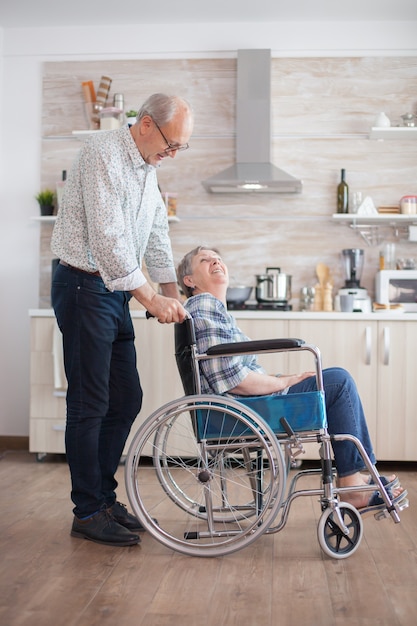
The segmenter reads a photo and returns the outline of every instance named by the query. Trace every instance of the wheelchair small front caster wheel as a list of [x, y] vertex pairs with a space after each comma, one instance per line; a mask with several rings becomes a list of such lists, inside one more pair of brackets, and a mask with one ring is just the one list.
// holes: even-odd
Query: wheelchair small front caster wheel
[[[318, 540], [321, 548], [325, 554], [333, 558], [340, 559], [346, 558], [353, 554], [359, 546], [363, 532], [363, 523], [360, 514], [355, 507], [347, 503], [341, 502], [338, 506], [338, 510], [340, 514], [340, 519], [336, 511], [329, 507], [323, 511], [318, 524]], [[343, 531], [340, 522], [341, 520], [347, 530], [347, 534]]]

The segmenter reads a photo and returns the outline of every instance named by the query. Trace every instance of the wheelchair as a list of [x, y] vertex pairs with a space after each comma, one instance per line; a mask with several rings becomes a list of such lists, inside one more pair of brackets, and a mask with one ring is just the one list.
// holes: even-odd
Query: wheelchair
[[[148, 417], [135, 434], [126, 457], [125, 468], [126, 491], [132, 509], [150, 535], [167, 547], [188, 556], [205, 557], [223, 556], [245, 548], [264, 534], [279, 532], [285, 527], [292, 503], [299, 497], [314, 496], [320, 504], [321, 510], [317, 531], [319, 545], [327, 556], [338, 559], [349, 557], [359, 547], [363, 534], [363, 524], [360, 512], [349, 503], [343, 501], [343, 492], [359, 490], [378, 490], [387, 507], [375, 515], [378, 520], [388, 516], [396, 523], [400, 522], [399, 512], [409, 501], [393, 502], [360, 441], [351, 435], [329, 435], [327, 426], [320, 351], [317, 347], [298, 339], [259, 340], [215, 345], [202, 354], [197, 352], [193, 320], [188, 318], [181, 324], [175, 324], [175, 351], [177, 364], [186, 395], [164, 405]], [[298, 394], [234, 398], [230, 396], [201, 394], [199, 363], [204, 359], [216, 359], [244, 354], [257, 354], [302, 350], [310, 352], [315, 364], [317, 391]], [[340, 488], [336, 486], [331, 447], [332, 440], [350, 440], [356, 446], [373, 481], [372, 485]], [[290, 469], [295, 466], [304, 444], [317, 441], [320, 445], [320, 468], [300, 470], [289, 480]], [[302, 478], [317, 475], [317, 488], [300, 489]]]

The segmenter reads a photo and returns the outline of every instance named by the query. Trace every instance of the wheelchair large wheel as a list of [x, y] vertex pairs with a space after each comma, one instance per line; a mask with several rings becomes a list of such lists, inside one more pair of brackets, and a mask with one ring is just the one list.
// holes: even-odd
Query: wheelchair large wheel
[[[200, 472], [201, 462], [199, 446], [195, 437], [188, 411], [184, 417], [184, 413], [180, 413], [163, 422], [156, 431], [153, 443], [153, 457], [154, 467], [161, 485], [167, 494], [176, 504], [192, 515], [206, 520], [208, 516], [206, 505], [201, 503], [201, 493], [198, 500], [194, 499], [194, 493], [189, 488], [187, 483], [183, 485], [183, 474], [178, 475], [177, 464], [173, 463], [172, 459], [186, 459], [189, 469], [194, 462], [196, 471]], [[256, 514], [256, 508], [252, 506], [253, 498], [253, 492], [249, 494], [251, 501], [241, 505], [242, 512], [236, 507], [232, 510], [227, 507], [216, 507], [212, 509], [211, 514], [214, 521], [232, 522], [238, 519], [244, 519]], [[230, 463], [231, 457], [230, 453], [224, 455], [222, 450], [216, 448], [207, 455], [217, 463], [219, 471], [225, 472], [226, 468]], [[247, 452], [246, 453], [246, 464], [254, 465]], [[280, 488], [280, 483], [277, 479], [274, 484], [275, 489]], [[269, 486], [265, 486], [264, 499]], [[288, 475], [287, 468], [284, 476]], [[284, 458], [284, 451], [281, 449]], [[245, 461], [241, 459], [241, 464]]]
[[[197, 442], [192, 430], [190, 415], [181, 413], [163, 422], [156, 432], [153, 443], [153, 464], [159, 481], [168, 497], [172, 499], [175, 504], [191, 515], [207, 520], [208, 516], [207, 509], [200, 499], [195, 499], [194, 491], [189, 488], [188, 482], [183, 482], [183, 475], [178, 473], [178, 463], [173, 463], [172, 459], [187, 459], [188, 469], [193, 465], [200, 478], [205, 475], [201, 473], [201, 460]], [[255, 514], [255, 509], [248, 503], [240, 515], [237, 509], [230, 511], [228, 507], [219, 507], [212, 510], [213, 521], [232, 521]], [[216, 449], [208, 455], [212, 460], [215, 456], [219, 468], [224, 472], [226, 466], [230, 460], [227, 456], [222, 456], [220, 451]], [[189, 449], [190, 443], [195, 451], [189, 456], [190, 452], [184, 451], [184, 446]]]
[[[286, 470], [281, 448], [269, 427], [258, 415], [232, 398], [217, 396], [197, 395], [181, 398], [169, 403], [151, 415], [137, 432], [130, 447], [125, 466], [126, 489], [132, 509], [149, 533], [167, 547], [191, 556], [219, 556], [236, 551], [248, 545], [268, 529], [280, 508], [285, 490]], [[195, 435], [196, 415], [203, 416], [204, 428], [208, 425], [210, 432], [204, 432], [200, 443]]]
[[347, 535], [340, 526], [340, 521], [335, 510], [329, 507], [324, 510], [320, 518], [318, 526], [318, 539], [320, 546], [327, 556], [338, 559], [343, 559], [348, 557], [354, 553], [359, 546], [363, 533], [363, 523], [360, 514], [355, 507], [348, 503], [340, 502], [337, 509], [340, 513], [340, 518], [348, 531]]

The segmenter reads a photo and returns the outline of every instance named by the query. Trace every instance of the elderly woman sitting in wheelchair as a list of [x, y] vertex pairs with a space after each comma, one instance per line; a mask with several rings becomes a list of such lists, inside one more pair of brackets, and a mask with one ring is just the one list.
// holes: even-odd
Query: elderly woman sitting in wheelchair
[[[222, 343], [248, 340], [237, 326], [234, 317], [227, 312], [226, 291], [229, 283], [228, 270], [217, 250], [200, 246], [190, 251], [180, 262], [177, 272], [180, 285], [188, 299], [184, 306], [193, 318], [198, 352], [203, 353], [211, 346]], [[228, 394], [243, 396], [278, 394], [291, 394], [310, 391], [316, 388], [315, 371], [279, 376], [267, 374], [253, 355], [242, 355], [237, 357], [223, 359], [219, 370], [219, 359], [202, 361], [200, 365], [202, 374], [202, 389], [203, 393]], [[348, 372], [341, 368], [329, 368], [323, 370], [328, 430], [330, 434], [352, 434], [362, 443], [372, 463], [375, 459], [360, 398], [354, 381]], [[371, 477], [362, 473], [365, 469], [364, 462], [355, 445], [349, 441], [332, 441], [339, 487], [359, 486], [369, 484]], [[353, 491], [344, 495], [344, 501], [351, 503], [361, 514], [372, 513], [385, 508], [385, 503], [376, 489], [370, 496], [368, 491]], [[406, 494], [395, 475], [380, 478], [395, 503], [405, 498]]]

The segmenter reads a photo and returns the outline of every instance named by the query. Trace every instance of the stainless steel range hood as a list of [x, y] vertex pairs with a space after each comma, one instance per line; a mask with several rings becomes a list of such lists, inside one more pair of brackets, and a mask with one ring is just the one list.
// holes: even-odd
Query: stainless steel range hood
[[271, 163], [271, 51], [267, 49], [256, 49], [254, 50], [239, 50], [237, 64], [236, 147], [236, 164], [203, 181], [203, 185], [210, 193], [299, 193], [303, 189], [301, 181]]

